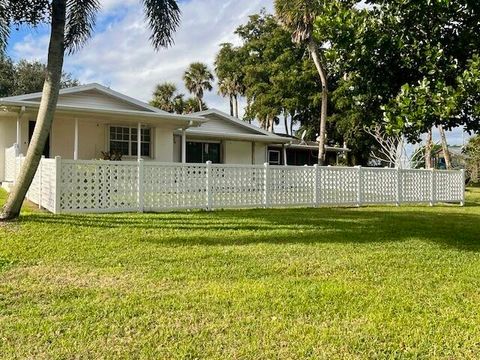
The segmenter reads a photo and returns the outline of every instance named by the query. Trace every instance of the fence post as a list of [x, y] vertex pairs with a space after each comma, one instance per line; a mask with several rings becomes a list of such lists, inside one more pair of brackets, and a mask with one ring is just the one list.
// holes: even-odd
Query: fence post
[[56, 155], [55, 160], [55, 193], [54, 210], [54, 214], [59, 214], [61, 211], [61, 175], [62, 171], [61, 166], [62, 166], [61, 161], [61, 157]]
[[435, 202], [436, 184], [436, 180], [434, 167], [430, 169], [431, 175], [431, 195], [430, 206], [434, 206]]
[[264, 208], [268, 208], [269, 206], [269, 166], [270, 166], [268, 162], [264, 163]]
[[396, 168], [397, 172], [397, 197], [396, 206], [400, 206], [402, 202], [402, 172], [401, 168], [398, 167]]
[[461, 206], [465, 206], [465, 202], [466, 190], [465, 185], [466, 187], [465, 181], [466, 183], [466, 174], [465, 169], [461, 169], [461, 173], [462, 189], [462, 199], [460, 203]]
[[144, 211], [144, 161], [141, 157], [137, 162], [138, 164], [138, 207], [139, 212], [143, 213]]
[[356, 167], [358, 170], [358, 187], [357, 202], [357, 206], [360, 207], [362, 206], [363, 200], [363, 177], [362, 166], [356, 166]]
[[212, 161], [207, 161], [206, 164], [206, 189], [207, 211], [213, 210], [212, 209], [212, 193], [211, 174], [211, 169]]
[[313, 169], [314, 167], [314, 206], [317, 207], [319, 206], [319, 173], [320, 169], [318, 165], [319, 164], [314, 164]]

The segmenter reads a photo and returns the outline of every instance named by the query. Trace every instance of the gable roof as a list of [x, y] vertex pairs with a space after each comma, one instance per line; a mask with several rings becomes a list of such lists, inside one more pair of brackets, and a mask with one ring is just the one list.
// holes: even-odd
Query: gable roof
[[[278, 136], [273, 133], [267, 131], [249, 123], [245, 121], [239, 119], [226, 113], [216, 109], [211, 109], [203, 111], [194, 113], [191, 115], [199, 116], [210, 119], [215, 118], [219, 119], [227, 124], [229, 124], [231, 129], [236, 129], [240, 133], [241, 133], [271, 136]], [[211, 120], [204, 124], [201, 129], [195, 129], [198, 130], [207, 129], [212, 122]]]
[[[140, 111], [151, 113], [166, 114], [166, 112], [151, 106], [148, 104], [113, 90], [97, 83], [93, 83], [69, 88], [61, 89], [59, 93], [58, 105], [84, 107], [90, 109], [100, 109]], [[30, 105], [33, 103], [40, 103], [42, 92], [8, 97], [0, 100], [7, 102], [16, 102], [20, 103], [25, 102], [26, 105]]]

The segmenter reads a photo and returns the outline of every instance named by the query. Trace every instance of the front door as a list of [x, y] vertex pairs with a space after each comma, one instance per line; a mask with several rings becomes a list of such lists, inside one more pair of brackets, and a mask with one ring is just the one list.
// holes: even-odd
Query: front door
[[[46, 142], [42, 155], [46, 157], [44, 158], [49, 158], [50, 156], [50, 135], [49, 135]], [[29, 146], [32, 138], [36, 122], [34, 121], [29, 121]]]

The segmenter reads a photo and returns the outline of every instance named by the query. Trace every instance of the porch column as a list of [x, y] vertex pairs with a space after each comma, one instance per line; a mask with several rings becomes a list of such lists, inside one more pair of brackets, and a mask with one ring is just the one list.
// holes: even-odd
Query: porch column
[[285, 144], [282, 145], [283, 155], [283, 162], [285, 166], [289, 165], [287, 163], [287, 153]]
[[24, 106], [22, 106], [18, 114], [17, 113], [16, 132], [16, 143], [18, 146], [20, 152], [22, 148], [22, 144], [21, 127], [21, 121], [23, 116], [26, 111], [26, 107]]
[[137, 160], [141, 161], [141, 124], [139, 121], [137, 129]]
[[21, 128], [21, 113], [17, 115], [16, 130], [16, 144], [21, 148]]
[[74, 160], [78, 160], [78, 156], [79, 140], [79, 129], [78, 118], [75, 118], [75, 128], [74, 147]]
[[184, 129], [182, 129], [182, 133], [181, 150], [181, 160], [184, 165], [186, 162], [186, 130]]

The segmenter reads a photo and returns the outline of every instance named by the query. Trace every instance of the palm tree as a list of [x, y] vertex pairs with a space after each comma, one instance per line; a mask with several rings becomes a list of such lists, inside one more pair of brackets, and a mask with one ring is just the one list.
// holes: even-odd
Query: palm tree
[[292, 33], [292, 42], [299, 44], [306, 44], [311, 55], [320, 77], [322, 85], [322, 97], [319, 141], [319, 153], [318, 160], [320, 165], [324, 165], [325, 159], [326, 123], [327, 117], [328, 83], [327, 72], [320, 53], [320, 47], [314, 37], [314, 23], [316, 19], [321, 13], [322, 7], [322, 3], [317, 0], [275, 0], [275, 10], [277, 18], [286, 29]]
[[[42, 152], [50, 132], [59, 94], [65, 52], [72, 53], [79, 49], [91, 36], [95, 22], [95, 17], [100, 6], [98, 0], [46, 0], [22, 1], [20, 5], [18, 0], [4, 0], [0, 5], [0, 42], [5, 44], [9, 34], [9, 29], [11, 25], [25, 24], [35, 26], [43, 22], [49, 23], [51, 29], [48, 52], [47, 66], [43, 91], [35, 127], [29, 148], [15, 184], [0, 217], [1, 220], [10, 220], [18, 217], [22, 203], [33, 179], [41, 159]], [[172, 37], [180, 21], [180, 10], [176, 0], [142, 0], [149, 27], [152, 32], [150, 39], [155, 49], [169, 46], [174, 42]]]
[[183, 78], [185, 86], [190, 93], [195, 96], [199, 105], [200, 111], [204, 110], [203, 107], [203, 101], [204, 91], [212, 91], [212, 86], [211, 82], [215, 79], [213, 75], [205, 64], [198, 62], [191, 64], [185, 72]]
[[220, 95], [224, 97], [228, 96], [229, 97], [230, 109], [230, 116], [234, 116], [237, 111], [237, 115], [238, 113], [238, 106], [235, 110], [234, 93], [235, 93], [236, 85], [234, 81], [233, 82], [230, 78], [226, 78], [219, 81], [219, 91]]
[[[172, 113], [178, 112], [178, 105], [183, 99], [183, 94], [178, 94], [176, 85], [173, 83], [165, 82], [157, 85], [153, 94], [153, 98], [150, 102], [150, 106], [151, 105], [165, 111]], [[181, 112], [184, 110], [180, 110], [180, 114]]]

